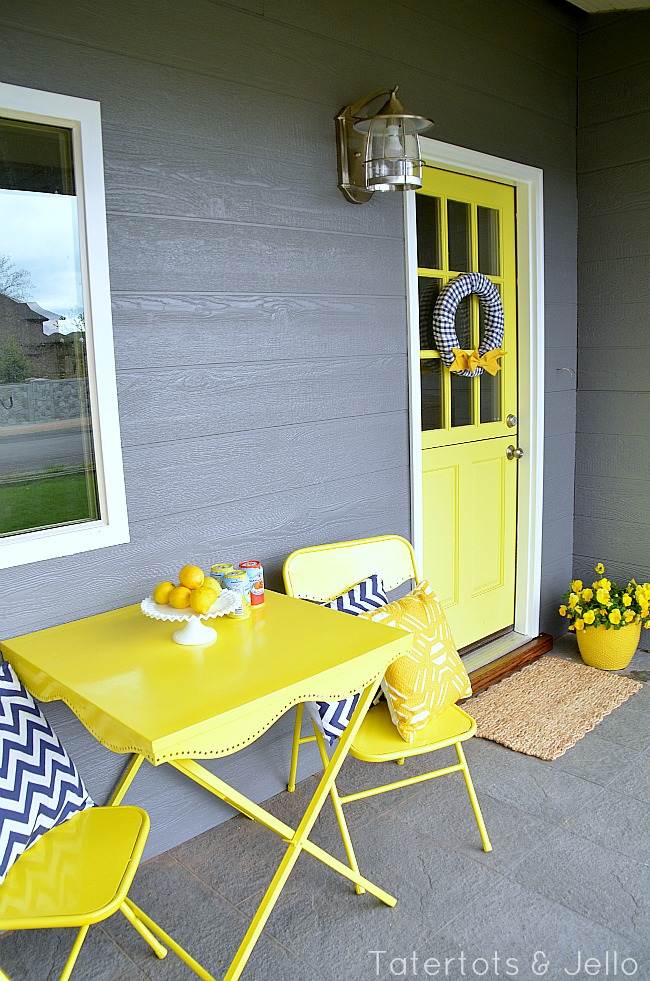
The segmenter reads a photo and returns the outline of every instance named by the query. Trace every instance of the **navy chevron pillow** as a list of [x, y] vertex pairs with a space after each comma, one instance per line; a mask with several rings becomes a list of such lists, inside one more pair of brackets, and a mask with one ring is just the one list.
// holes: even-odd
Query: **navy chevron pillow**
[[[387, 604], [388, 598], [385, 593], [382, 579], [379, 575], [373, 574], [352, 587], [340, 596], [322, 605], [355, 616], [365, 612], [371, 612]], [[360, 695], [356, 694], [342, 700], [333, 702], [319, 701], [312, 703], [312, 714], [322, 731], [330, 747], [346, 728], [357, 705]]]
[[32, 697], [7, 662], [0, 662], [0, 884], [20, 855], [50, 829], [62, 823], [76, 813], [94, 805], [75, 766]]

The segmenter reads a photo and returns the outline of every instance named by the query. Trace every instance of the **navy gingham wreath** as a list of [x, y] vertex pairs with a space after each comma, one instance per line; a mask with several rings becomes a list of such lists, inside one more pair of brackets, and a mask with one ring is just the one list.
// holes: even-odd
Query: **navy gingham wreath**
[[[432, 329], [434, 342], [444, 364], [449, 367], [455, 362], [455, 356], [452, 349], [460, 347], [455, 327], [455, 318], [457, 309], [462, 299], [471, 294], [477, 295], [484, 312], [484, 332], [477, 352], [481, 357], [489, 351], [501, 348], [504, 336], [504, 313], [500, 295], [495, 285], [484, 274], [473, 272], [461, 274], [449, 283], [440, 293], [436, 301], [432, 316]], [[454, 372], [463, 376], [472, 377], [483, 374], [483, 367], [472, 370], [465, 370]]]

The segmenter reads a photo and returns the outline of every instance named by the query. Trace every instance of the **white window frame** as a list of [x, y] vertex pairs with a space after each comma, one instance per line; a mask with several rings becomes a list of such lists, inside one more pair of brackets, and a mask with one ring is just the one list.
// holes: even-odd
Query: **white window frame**
[[[472, 671], [539, 633], [542, 550], [543, 462], [544, 446], [544, 269], [543, 170], [520, 163], [425, 137], [420, 137], [422, 158], [431, 166], [510, 184], [516, 191], [516, 224], [519, 406], [518, 441], [526, 454], [518, 463], [517, 542], [514, 632], [505, 640], [489, 643], [466, 659]], [[412, 535], [417, 559], [421, 568], [423, 553], [423, 521], [419, 314], [417, 272], [417, 248], [415, 192], [404, 194], [405, 255], [407, 293]]]
[[79, 221], [79, 237], [87, 349], [87, 364], [100, 519], [16, 534], [0, 539], [0, 569], [130, 542], [121, 446], [113, 341], [106, 221], [100, 103], [90, 100], [0, 83], [0, 114], [6, 117], [69, 128], [72, 133], [74, 168]]

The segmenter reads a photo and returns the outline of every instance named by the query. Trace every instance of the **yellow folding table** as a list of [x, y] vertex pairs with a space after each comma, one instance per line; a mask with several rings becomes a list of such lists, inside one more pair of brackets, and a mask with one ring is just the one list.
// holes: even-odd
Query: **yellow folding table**
[[[231, 806], [282, 837], [288, 847], [224, 978], [228, 981], [239, 978], [271, 912], [302, 850], [308, 853], [391, 907], [397, 899], [308, 839], [388, 665], [407, 649], [410, 635], [399, 630], [343, 614], [267, 590], [265, 604], [253, 610], [249, 620], [222, 619], [217, 622], [218, 640], [210, 647], [182, 647], [172, 642], [173, 625], [147, 620], [134, 605], [0, 642], [0, 650], [38, 700], [63, 700], [98, 741], [113, 752], [133, 754], [112, 794], [110, 804], [119, 805], [145, 759], [155, 766], [167, 763]], [[356, 710], [323, 773], [305, 813], [295, 830], [220, 779], [196, 760], [228, 756], [251, 744], [293, 705], [315, 699], [335, 700], [362, 691]]]

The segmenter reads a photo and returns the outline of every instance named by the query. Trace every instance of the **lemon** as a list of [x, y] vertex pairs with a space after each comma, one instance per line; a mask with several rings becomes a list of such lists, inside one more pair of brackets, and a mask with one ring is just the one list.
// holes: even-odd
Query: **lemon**
[[167, 602], [171, 606], [177, 609], [187, 609], [190, 605], [190, 598], [191, 594], [190, 589], [182, 585], [180, 585], [173, 588], [169, 594]]
[[195, 565], [188, 564], [182, 567], [179, 573], [179, 583], [183, 586], [189, 589], [194, 589], [203, 585], [205, 576], [201, 568]]
[[174, 583], [170, 581], [164, 581], [157, 584], [154, 589], [152, 595], [154, 602], [164, 605], [168, 603], [169, 596], [171, 592], [175, 587]]
[[203, 614], [209, 610], [217, 598], [217, 593], [212, 589], [206, 586], [202, 586], [191, 591], [190, 598], [190, 606], [194, 613]]
[[206, 576], [204, 580], [203, 586], [212, 589], [215, 593], [217, 597], [221, 594], [222, 590], [221, 584], [214, 578], [210, 576]]

